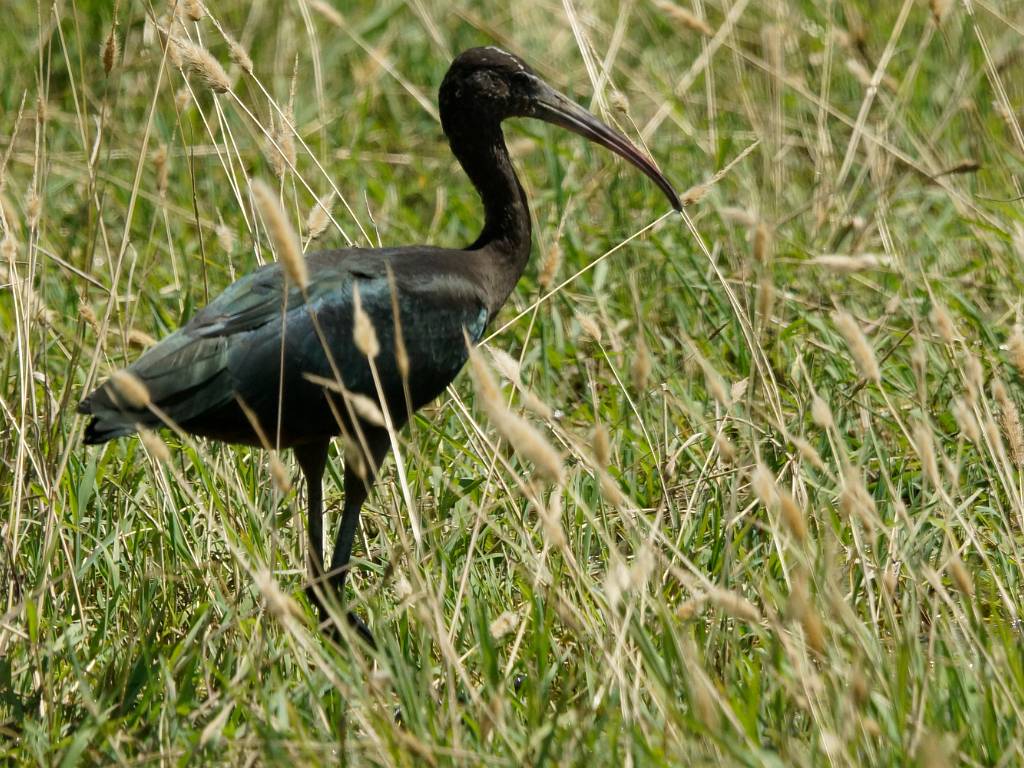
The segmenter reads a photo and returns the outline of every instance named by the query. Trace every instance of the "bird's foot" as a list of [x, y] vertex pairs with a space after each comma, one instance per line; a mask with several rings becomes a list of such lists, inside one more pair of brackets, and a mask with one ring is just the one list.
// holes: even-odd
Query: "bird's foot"
[[[335, 641], [340, 640], [340, 629], [336, 622], [331, 620], [331, 614], [315, 588], [311, 585], [305, 588], [307, 598], [316, 610], [323, 628]], [[359, 639], [371, 649], [376, 650], [376, 644], [372, 633], [368, 626], [359, 615], [352, 611], [348, 611], [345, 616], [349, 625], [355, 632]]]
[[377, 648], [372, 632], [359, 615], [352, 611], [348, 611], [346, 617], [350, 627], [355, 631], [360, 640], [368, 646], [371, 650], [376, 650]]

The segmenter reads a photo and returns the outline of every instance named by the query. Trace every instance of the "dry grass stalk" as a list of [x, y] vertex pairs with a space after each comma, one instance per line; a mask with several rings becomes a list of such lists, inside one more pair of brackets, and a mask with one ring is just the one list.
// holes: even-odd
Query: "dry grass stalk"
[[643, 392], [647, 390], [649, 384], [652, 367], [651, 355], [642, 331], [637, 337], [637, 344], [631, 362], [630, 372], [633, 385], [636, 391]]
[[410, 582], [406, 576], [402, 575], [397, 578], [394, 583], [394, 592], [399, 603], [402, 603], [412, 597], [414, 591]]
[[714, 444], [722, 461], [726, 463], [731, 464], [735, 462], [737, 456], [737, 452], [735, 446], [724, 433], [718, 432], [715, 436]]
[[568, 546], [562, 523], [562, 511], [561, 507], [562, 497], [562, 490], [559, 486], [552, 491], [546, 503], [540, 505], [539, 512], [544, 531], [545, 541], [558, 550]]
[[376, 401], [365, 395], [355, 392], [350, 391], [345, 394], [346, 398], [350, 403], [356, 415], [362, 420], [372, 425], [380, 427], [386, 427], [386, 421], [381, 410]]
[[293, 617], [299, 617], [303, 614], [293, 600], [281, 590], [270, 571], [266, 569], [262, 569], [254, 575], [254, 580], [264, 599], [266, 606], [272, 615], [284, 622]]
[[612, 89], [608, 95], [609, 105], [617, 112], [624, 115], [628, 115], [630, 108], [629, 101], [626, 95], [617, 89]]
[[228, 44], [230, 58], [236, 64], [246, 73], [252, 75], [254, 68], [254, 63], [245, 48], [233, 37], [225, 32], [224, 36]]
[[98, 319], [92, 307], [83, 300], [78, 304], [78, 310], [79, 316], [93, 329], [94, 333], [99, 331], [99, 324]]
[[936, 25], [942, 24], [951, 9], [953, 5], [953, 0], [929, 0], [929, 5], [932, 17]]
[[761, 265], [766, 265], [771, 257], [771, 239], [769, 230], [767, 226], [763, 221], [759, 221], [754, 228], [752, 236], [752, 251], [755, 262]]
[[16, 277], [16, 271], [7, 265], [13, 265], [17, 254], [18, 244], [9, 230], [0, 244], [0, 255], [6, 264], [0, 263], [0, 286], [9, 281], [11, 290], [21, 297], [23, 312], [27, 318], [48, 324], [52, 324], [57, 318], [56, 313], [47, 307], [43, 298], [33, 287], [27, 279]]
[[292, 108], [288, 106], [284, 110], [283, 116], [279, 118], [272, 118], [274, 129], [273, 134], [274, 146], [271, 152], [271, 160], [276, 174], [280, 179], [291, 169], [296, 167], [297, 158], [294, 137]]
[[966, 387], [972, 405], [977, 405], [978, 401], [983, 389], [984, 379], [984, 374], [981, 361], [968, 350], [964, 349], [962, 357], [962, 362]]
[[[18, 244], [12, 230], [8, 228], [0, 244], [0, 255], [7, 264], [13, 264], [17, 256]], [[5, 266], [3, 272], [4, 279], [7, 279], [7, 270]]]
[[943, 305], [939, 303], [935, 303], [930, 314], [930, 320], [945, 344], [952, 344], [957, 340], [957, 336], [954, 322], [949, 313]]
[[846, 341], [851, 354], [863, 378], [876, 383], [880, 382], [880, 371], [872, 349], [859, 326], [851, 315], [844, 311], [838, 311], [831, 316], [836, 326]]
[[276, 195], [266, 183], [259, 179], [254, 179], [250, 182], [255, 204], [262, 218], [273, 247], [287, 275], [300, 289], [305, 290], [308, 284], [308, 270], [296, 235], [277, 199]]
[[736, 592], [714, 586], [708, 593], [709, 600], [728, 615], [738, 620], [753, 624], [759, 623], [761, 619], [760, 611], [748, 600]]
[[535, 465], [537, 473], [542, 477], [555, 482], [560, 482], [564, 472], [561, 456], [532, 425], [506, 408], [499, 388], [483, 356], [476, 347], [469, 344], [467, 339], [471, 372], [482, 407], [500, 434], [509, 442], [512, 447]]
[[1024, 328], [1019, 324], [1015, 324], [1007, 342], [1007, 346], [1012, 363], [1016, 368], [1019, 375], [1024, 376]]
[[367, 464], [365, 456], [361, 448], [352, 439], [345, 437], [343, 440], [343, 455], [346, 468], [351, 467], [357, 476], [362, 479], [366, 479], [367, 475]]
[[624, 508], [627, 500], [620, 487], [613, 477], [606, 470], [598, 469], [598, 480], [599, 490], [603, 499], [609, 504], [618, 509]]
[[596, 318], [591, 315], [584, 313], [578, 313], [576, 317], [582, 331], [600, 345], [602, 339], [602, 333], [600, 325]]
[[517, 612], [511, 611], [505, 611], [490, 623], [489, 628], [489, 633], [494, 640], [499, 640], [507, 635], [516, 629], [519, 623], [520, 618]]
[[771, 321], [775, 300], [775, 287], [771, 275], [765, 274], [759, 279], [756, 296], [756, 315], [760, 319], [762, 328], [768, 327]]
[[157, 192], [162, 199], [166, 196], [169, 180], [169, 164], [168, 149], [166, 145], [161, 143], [154, 152], [153, 158], [153, 162], [157, 183]]
[[1009, 447], [1012, 460], [1017, 466], [1024, 466], [1024, 430], [1021, 425], [1020, 415], [1016, 403], [1011, 397], [1002, 381], [997, 378], [992, 381], [992, 393], [1000, 408], [1000, 418]]
[[312, 0], [310, 6], [319, 13], [329, 22], [338, 27], [344, 27], [344, 19], [338, 11], [325, 0]]
[[171, 462], [171, 456], [169, 450], [166, 444], [156, 432], [145, 428], [140, 428], [139, 433], [142, 442], [149, 454], [157, 461], [166, 464]]
[[948, 569], [951, 579], [958, 590], [966, 597], [972, 597], [974, 594], [974, 588], [973, 581], [970, 574], [959, 557], [954, 554], [950, 560], [948, 565]]
[[801, 543], [805, 542], [807, 538], [807, 527], [805, 515], [794, 497], [787, 489], [779, 488], [778, 493], [780, 504], [780, 515], [783, 522], [797, 541]]
[[521, 365], [514, 357], [504, 350], [499, 348], [489, 349], [494, 366], [503, 377], [515, 384], [519, 385], [521, 381]]
[[845, 63], [847, 69], [862, 86], [866, 88], [871, 85], [872, 76], [870, 72], [860, 60], [851, 56]]
[[333, 191], [325, 197], [319, 199], [311, 208], [307, 217], [306, 224], [306, 230], [309, 241], [315, 240], [321, 236], [329, 226], [331, 219], [331, 213], [334, 200], [335, 194]]
[[130, 408], [138, 410], [145, 408], [150, 404], [150, 394], [145, 384], [133, 373], [125, 369], [121, 369], [114, 372], [110, 378], [110, 382], [118, 399]]
[[554, 412], [549, 405], [542, 400], [539, 396], [524, 386], [520, 386], [520, 397], [524, 408], [534, 414], [546, 420], [554, 419]]
[[290, 491], [292, 486], [289, 472], [279, 457], [275, 454], [271, 453], [269, 456], [269, 468], [273, 484], [281, 494], [286, 494]]
[[548, 290], [554, 282], [562, 262], [562, 250], [559, 244], [556, 242], [545, 251], [540, 264], [538, 279], [539, 286], [544, 290]]
[[839, 273], [854, 273], [889, 266], [890, 260], [884, 254], [861, 254], [857, 255], [837, 254], [822, 254], [807, 261], [809, 265], [818, 266]]
[[978, 426], [978, 420], [974, 418], [974, 414], [963, 397], [957, 397], [953, 402], [952, 412], [957, 426], [963, 435], [972, 442], [977, 444], [981, 439], [981, 427]]
[[748, 208], [730, 207], [722, 207], [719, 212], [724, 220], [749, 228], [753, 228], [758, 221], [756, 216]]
[[174, 37], [172, 41], [172, 46], [176, 52], [183, 70], [197, 76], [202, 83], [218, 94], [226, 92], [231, 88], [231, 80], [217, 59], [210, 54], [207, 50], [189, 41]]
[[357, 283], [353, 283], [353, 336], [357, 349], [368, 358], [372, 359], [378, 357], [380, 350], [379, 341], [371, 319], [363, 307], [359, 288]]
[[669, 0], [654, 0], [654, 4], [665, 13], [665, 15], [683, 27], [707, 37], [714, 37], [714, 31], [707, 22], [680, 6]]
[[604, 587], [606, 598], [611, 609], [615, 611], [621, 603], [623, 596], [628, 593], [630, 585], [630, 575], [628, 566], [620, 556], [615, 556], [612, 564], [609, 568], [605, 578]]
[[767, 508], [771, 508], [775, 503], [778, 497], [778, 490], [775, 478], [772, 472], [762, 463], [759, 461], [751, 476], [751, 486], [759, 501]]
[[698, 362], [704, 374], [706, 390], [722, 407], [727, 407], [732, 403], [729, 394], [729, 390], [723, 378], [713, 366], [706, 360], [702, 356], [698, 356]]
[[851, 464], [846, 464], [843, 468], [843, 488], [840, 494], [839, 502], [841, 511], [849, 518], [858, 517], [866, 527], [874, 528], [877, 520], [877, 512], [874, 499], [869, 493], [859, 469]]
[[834, 419], [830, 408], [826, 402], [815, 392], [812, 397], [811, 410], [811, 417], [815, 425], [822, 429], [827, 430], [831, 429], [834, 425]]
[[127, 335], [127, 341], [130, 346], [144, 349], [156, 344], [156, 339], [147, 333], [138, 329], [132, 328]]
[[190, 21], [197, 22], [201, 20], [205, 14], [205, 9], [199, 0], [183, 0], [182, 9], [185, 15]]
[[932, 431], [930, 427], [923, 423], [918, 423], [914, 429], [914, 439], [916, 448], [922, 463], [922, 472], [932, 484], [937, 490], [941, 485], [938, 465]]
[[115, 21], [111, 26], [110, 30], [104, 44], [101, 58], [105, 74], [109, 75], [113, 69], [119, 57], [120, 51], [120, 44], [117, 32], [117, 25]]
[[809, 597], [809, 590], [806, 574], [799, 574], [794, 580], [787, 607], [787, 613], [790, 619], [799, 623], [804, 633], [805, 640], [809, 648], [819, 654], [823, 654], [825, 649], [825, 637], [823, 624]]
[[710, 189], [711, 184], [698, 184], [685, 191], [681, 196], [681, 201], [684, 207], [690, 206], [700, 202]]
[[594, 460], [596, 465], [603, 468], [609, 465], [611, 459], [610, 442], [609, 434], [604, 425], [599, 422], [595, 424], [592, 435], [592, 443]]
[[802, 459], [806, 461], [819, 470], [825, 470], [825, 464], [817, 450], [805, 439], [801, 437], [795, 437], [792, 442], [797, 449]]
[[184, 87], [178, 90], [175, 95], [175, 102], [176, 110], [180, 113], [184, 112], [191, 101], [191, 93], [188, 88]]
[[233, 252], [234, 248], [234, 238], [232, 230], [222, 223], [215, 227], [215, 233], [219, 246], [224, 252], [229, 254]]

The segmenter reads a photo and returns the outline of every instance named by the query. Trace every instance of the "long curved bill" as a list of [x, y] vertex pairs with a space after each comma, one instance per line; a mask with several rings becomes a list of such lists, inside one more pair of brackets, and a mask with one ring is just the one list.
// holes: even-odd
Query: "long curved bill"
[[652, 161], [619, 132], [607, 126], [591, 113], [538, 79], [539, 92], [533, 98], [534, 117], [567, 129], [614, 152], [635, 166], [652, 180], [666, 196], [675, 210], [681, 210], [682, 206], [679, 197], [665, 176]]

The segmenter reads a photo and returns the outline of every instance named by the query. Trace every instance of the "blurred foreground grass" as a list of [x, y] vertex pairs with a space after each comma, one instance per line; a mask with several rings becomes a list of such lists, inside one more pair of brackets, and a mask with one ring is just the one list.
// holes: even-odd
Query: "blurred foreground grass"
[[[201, 53], [184, 76], [161, 46], [169, 5], [14, 1], [0, 31], [0, 584], [0, 759], [20, 763], [225, 763], [734, 765], [1015, 765], [1024, 760], [1021, 567], [1024, 445], [1019, 409], [1024, 381], [1022, 159], [1024, 155], [1024, 8], [1016, 0], [914, 1], [525, 0], [516, 4], [396, 0], [338, 11], [324, 1], [181, 3], [174, 32], [218, 60], [231, 87], [221, 94]], [[380, 651], [323, 642], [300, 595], [304, 570], [301, 490], [276, 490], [263, 452], [171, 439], [169, 461], [130, 439], [86, 450], [74, 405], [85, 390], [183, 321], [234, 278], [273, 256], [255, 230], [247, 178], [275, 179], [304, 241], [326, 224], [311, 209], [324, 198], [334, 219], [310, 246], [470, 242], [480, 225], [479, 204], [448, 151], [437, 120], [435, 92], [454, 52], [489, 42], [519, 52], [545, 77], [642, 141], [691, 202], [684, 218], [672, 216], [646, 180], [577, 138], [524, 120], [506, 129], [536, 216], [535, 259], [485, 347], [546, 406], [525, 411], [566, 458], [567, 476], [558, 488], [540, 483], [474, 407], [469, 376], [411, 426], [403, 449], [425, 541], [416, 549], [391, 461], [366, 511], [349, 598], [374, 628]], [[333, 458], [327, 499], [337, 519], [340, 455]], [[504, 380], [513, 408], [532, 401]], [[281, 590], [303, 609], [282, 612]]]

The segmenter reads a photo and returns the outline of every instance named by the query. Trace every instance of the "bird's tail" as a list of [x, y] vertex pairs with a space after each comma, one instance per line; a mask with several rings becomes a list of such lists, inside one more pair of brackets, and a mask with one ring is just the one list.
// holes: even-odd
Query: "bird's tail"
[[146, 422], [148, 413], [122, 409], [118, 407], [108, 393], [106, 386], [101, 386], [84, 398], [77, 407], [78, 413], [89, 415], [93, 417], [86, 426], [84, 437], [85, 444], [100, 444], [115, 438], [135, 433], [139, 424]]

